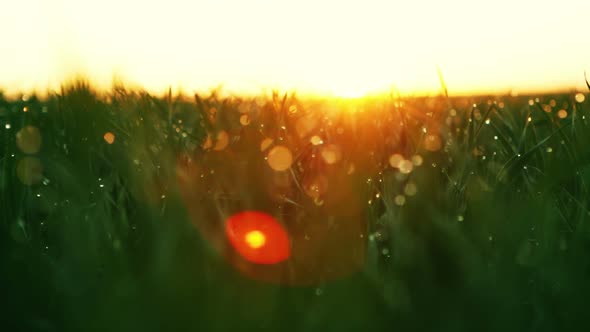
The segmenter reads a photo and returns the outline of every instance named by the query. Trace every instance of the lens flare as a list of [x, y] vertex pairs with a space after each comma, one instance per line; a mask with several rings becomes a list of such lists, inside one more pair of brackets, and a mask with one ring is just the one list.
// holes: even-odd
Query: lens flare
[[262, 232], [257, 230], [254, 230], [247, 233], [246, 232], [245, 238], [245, 242], [252, 248], [256, 249], [260, 248], [265, 245], [266, 240], [266, 236]]
[[226, 235], [230, 243], [239, 255], [248, 261], [257, 264], [276, 264], [288, 259], [291, 254], [291, 244], [287, 233], [278, 221], [271, 216], [265, 213], [254, 211], [246, 211], [232, 215], [226, 222]]

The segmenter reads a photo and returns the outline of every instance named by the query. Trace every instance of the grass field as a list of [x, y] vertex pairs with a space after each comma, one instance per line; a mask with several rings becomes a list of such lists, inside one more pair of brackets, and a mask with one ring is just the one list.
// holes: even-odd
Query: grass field
[[[81, 81], [42, 101], [31, 95], [14, 101], [0, 96], [0, 296], [2, 303], [0, 323], [5, 331], [223, 331], [246, 330], [285, 331], [362, 331], [385, 330], [474, 331], [554, 331], [581, 330], [588, 324], [586, 303], [590, 292], [590, 144], [590, 99], [587, 93], [530, 96], [389, 98], [357, 100], [307, 100], [287, 94], [247, 98], [196, 95], [190, 98], [170, 95], [161, 98], [119, 87], [103, 96]], [[223, 226], [229, 215], [250, 209], [274, 216], [290, 235], [292, 256], [279, 264], [258, 265], [241, 258], [228, 243]]]

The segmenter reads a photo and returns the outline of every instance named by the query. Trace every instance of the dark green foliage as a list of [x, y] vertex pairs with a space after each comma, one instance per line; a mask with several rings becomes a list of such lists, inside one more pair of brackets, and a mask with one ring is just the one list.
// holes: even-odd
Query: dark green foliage
[[[588, 195], [590, 176], [590, 137], [588, 101], [579, 104], [570, 95], [542, 96], [537, 100], [517, 97], [479, 98], [425, 98], [356, 102], [356, 112], [333, 111], [344, 106], [338, 101], [304, 101], [288, 95], [254, 99], [195, 96], [194, 101], [171, 95], [161, 98], [117, 87], [107, 96], [99, 96], [86, 83], [77, 83], [42, 101], [34, 97], [10, 102], [0, 94], [0, 290], [2, 305], [0, 324], [5, 331], [177, 331], [239, 330], [312, 331], [434, 330], [439, 331], [549, 331], [584, 330], [587, 299], [590, 294], [590, 206]], [[320, 124], [313, 130], [327, 143], [335, 143], [343, 150], [343, 164], [356, 166], [351, 176], [367, 222], [367, 260], [363, 269], [352, 275], [310, 286], [272, 285], [245, 278], [225, 262], [193, 224], [177, 186], [178, 160], [208, 161], [212, 152], [202, 148], [209, 134], [214, 145], [221, 130], [230, 134], [230, 158], [204, 167], [205, 172], [251, 160], [242, 142], [257, 142], [266, 136], [288, 143], [302, 166], [312, 172], [326, 170], [308, 158], [315, 150], [306, 137], [296, 135], [298, 118], [316, 116]], [[27, 156], [17, 148], [16, 133], [27, 124], [38, 128], [42, 135], [41, 151], [27, 157], [39, 159], [43, 167], [42, 177], [32, 185], [23, 184], [18, 162]], [[407, 159], [417, 155], [424, 161], [407, 175], [389, 165], [389, 157], [397, 152]], [[314, 208], [313, 200], [297, 189], [280, 204], [295, 211]], [[234, 193], [246, 201], [255, 199], [258, 188]], [[429, 148], [424, 144], [430, 134], [439, 138], [442, 145]], [[250, 125], [240, 125], [240, 114], [248, 112]], [[103, 137], [108, 131], [116, 137], [111, 145]], [[565, 120], [556, 115], [561, 108], [567, 112]], [[298, 182], [305, 172], [293, 171]]]

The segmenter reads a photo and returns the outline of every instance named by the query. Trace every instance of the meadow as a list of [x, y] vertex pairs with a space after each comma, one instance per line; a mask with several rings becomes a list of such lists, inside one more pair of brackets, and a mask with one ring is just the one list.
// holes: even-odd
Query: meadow
[[[392, 96], [361, 99], [306, 99], [287, 92], [255, 97], [224, 96], [214, 90], [211, 94], [157, 96], [116, 85], [109, 93], [98, 93], [86, 82], [76, 82], [44, 99], [26, 95], [14, 100], [0, 95], [0, 272], [1, 324], [6, 331], [230, 331], [239, 330], [292, 331], [431, 330], [442, 331], [551, 331], [580, 330], [587, 326], [586, 305], [590, 290], [590, 199], [590, 95], [578, 92], [527, 96], [412, 97]], [[260, 211], [274, 217], [288, 232], [291, 253], [286, 261], [260, 265], [241, 256], [227, 239], [224, 227], [227, 218], [243, 211]]]

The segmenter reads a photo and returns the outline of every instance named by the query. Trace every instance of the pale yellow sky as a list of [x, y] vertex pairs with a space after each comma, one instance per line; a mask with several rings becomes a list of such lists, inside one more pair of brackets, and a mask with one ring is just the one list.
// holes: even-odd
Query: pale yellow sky
[[441, 68], [451, 94], [475, 92], [497, 92], [584, 88], [583, 72], [590, 69], [590, 43], [588, 37], [590, 17], [590, 0], [444, 0], [358, 0], [323, 1], [319, 0], [140, 0], [20, 0], [4, 2], [0, 7], [0, 87], [9, 93], [25, 90], [53, 88], [76, 73], [84, 73], [100, 85], [108, 87], [115, 76], [157, 92], [182, 85], [185, 91], [211, 88], [223, 82], [226, 90], [237, 92], [258, 92], [265, 88], [296, 89], [300, 91], [352, 96], [394, 87], [404, 93], [436, 92], [439, 88], [436, 66]]

